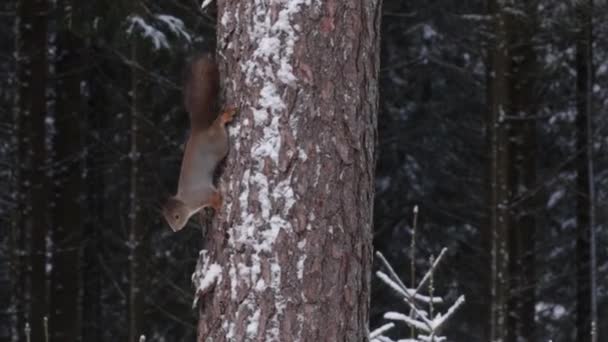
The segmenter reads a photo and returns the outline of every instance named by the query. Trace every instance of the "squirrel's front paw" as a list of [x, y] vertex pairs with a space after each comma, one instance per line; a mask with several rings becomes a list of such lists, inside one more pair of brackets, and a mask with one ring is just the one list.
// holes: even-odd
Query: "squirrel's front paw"
[[209, 201], [209, 206], [214, 209], [215, 214], [217, 214], [220, 210], [222, 206], [222, 197], [219, 191], [215, 191], [212, 195]]
[[237, 109], [234, 107], [229, 107], [223, 111], [221, 115], [221, 120], [223, 124], [228, 123], [232, 121]]

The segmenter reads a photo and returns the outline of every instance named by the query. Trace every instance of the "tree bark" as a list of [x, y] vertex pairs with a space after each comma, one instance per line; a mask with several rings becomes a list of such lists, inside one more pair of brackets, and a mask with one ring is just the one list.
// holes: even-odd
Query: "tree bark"
[[85, 120], [82, 111], [81, 81], [83, 80], [81, 55], [82, 45], [72, 26], [72, 20], [79, 17], [75, 15], [74, 1], [64, 0], [57, 3], [57, 8], [60, 15], [57, 37], [57, 56], [56, 73], [58, 77], [56, 92], [56, 113], [54, 143], [55, 186], [56, 204], [53, 210], [53, 268], [51, 280], [51, 305], [50, 328], [52, 341], [76, 341], [80, 338], [81, 315], [79, 304], [79, 296], [81, 288], [81, 255], [84, 187], [83, 176], [84, 139], [83, 130]]
[[225, 204], [207, 238], [208, 250], [202, 251], [194, 278], [199, 304], [198, 341], [367, 341], [367, 334], [372, 247], [371, 235], [378, 93], [380, 1], [276, 2], [242, 2], [232, 0], [218, 2], [218, 54], [220, 58], [227, 106], [237, 106], [240, 112], [230, 130], [231, 144], [220, 187]]
[[592, 0], [587, 0], [577, 4], [576, 68], [577, 72], [576, 92], [577, 112], [576, 124], [577, 128], [577, 156], [576, 160], [577, 174], [577, 238], [576, 242], [577, 274], [577, 304], [576, 308], [577, 338], [579, 342], [597, 342], [597, 320], [595, 267], [594, 202], [593, 167], [591, 130], [592, 82]]

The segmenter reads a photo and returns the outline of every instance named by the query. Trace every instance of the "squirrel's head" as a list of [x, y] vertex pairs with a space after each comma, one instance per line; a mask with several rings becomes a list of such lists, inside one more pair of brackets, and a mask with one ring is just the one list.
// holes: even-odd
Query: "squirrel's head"
[[182, 229], [186, 224], [190, 216], [188, 209], [184, 203], [184, 202], [174, 197], [170, 197], [165, 204], [162, 209], [163, 215], [173, 231], [176, 232]]

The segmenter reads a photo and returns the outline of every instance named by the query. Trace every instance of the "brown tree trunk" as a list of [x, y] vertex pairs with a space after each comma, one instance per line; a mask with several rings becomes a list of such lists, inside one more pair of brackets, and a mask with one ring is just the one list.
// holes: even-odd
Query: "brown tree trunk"
[[322, 3], [305, 1], [254, 3], [231, 0], [218, 2], [218, 49], [226, 94], [225, 104], [239, 107], [239, 114], [230, 130], [231, 144], [220, 187], [225, 203], [207, 238], [208, 251], [202, 252], [194, 279], [198, 287], [199, 307], [198, 341], [367, 341], [367, 334], [372, 247], [371, 243], [373, 187], [378, 99], [377, 83], [380, 12], [380, 1], [330, 1]]
[[51, 280], [51, 305], [50, 328], [52, 341], [77, 341], [80, 335], [80, 320], [79, 295], [81, 288], [81, 262], [83, 191], [83, 163], [84, 151], [82, 130], [85, 121], [82, 112], [82, 102], [80, 88], [83, 77], [82, 70], [83, 64], [80, 56], [82, 47], [81, 42], [73, 30], [72, 19], [80, 18], [75, 14], [74, 1], [65, 0], [57, 2], [57, 9], [61, 15], [57, 35], [57, 90], [54, 151], [56, 205], [53, 209], [53, 268]]
[[46, 242], [48, 227], [48, 195], [46, 139], [46, 83], [48, 66], [47, 61], [47, 38], [48, 4], [46, 0], [21, 0], [18, 4], [18, 14], [19, 19], [17, 52], [18, 60], [18, 124], [19, 140], [18, 144], [19, 166], [19, 220], [18, 224], [20, 232], [19, 244], [21, 259], [20, 263], [21, 271], [20, 283], [22, 294], [22, 307], [16, 309], [26, 311], [21, 322], [18, 328], [21, 333], [26, 320], [30, 323], [32, 341], [43, 341], [43, 317], [48, 313], [48, 299], [46, 275]]
[[595, 296], [596, 292], [594, 258], [595, 254], [594, 223], [594, 200], [592, 150], [591, 128], [592, 84], [592, 0], [578, 2], [576, 10], [577, 14], [576, 61], [577, 78], [576, 89], [577, 111], [577, 156], [576, 160], [577, 174], [577, 238], [576, 242], [577, 276], [577, 304], [576, 308], [577, 336], [577, 342], [597, 341], [597, 312]]
[[509, 207], [509, 151], [508, 134], [509, 130], [507, 117], [509, 105], [509, 89], [508, 78], [510, 62], [508, 50], [509, 45], [508, 16], [502, 7], [501, 3], [495, 0], [489, 0], [488, 4], [490, 13], [494, 18], [494, 40], [490, 52], [489, 114], [488, 127], [490, 138], [490, 207], [491, 255], [492, 263], [491, 268], [492, 280], [491, 325], [491, 341], [505, 341], [507, 336], [509, 265], [509, 226], [510, 222]]

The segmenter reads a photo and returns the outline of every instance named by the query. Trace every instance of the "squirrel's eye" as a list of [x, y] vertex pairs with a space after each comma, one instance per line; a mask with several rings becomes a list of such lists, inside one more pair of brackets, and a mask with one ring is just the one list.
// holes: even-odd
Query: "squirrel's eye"
[[179, 219], [179, 215], [175, 215], [174, 217], [176, 220]]

